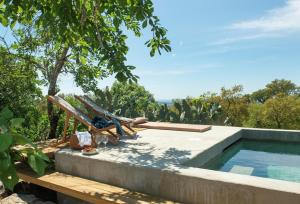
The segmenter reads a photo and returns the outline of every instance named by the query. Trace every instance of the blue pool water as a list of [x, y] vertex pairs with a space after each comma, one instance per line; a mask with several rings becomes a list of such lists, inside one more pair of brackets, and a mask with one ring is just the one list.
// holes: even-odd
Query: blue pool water
[[255, 176], [277, 179], [296, 182], [300, 182], [300, 143], [294, 142], [265, 141], [259, 140], [250, 140], [242, 139], [227, 148], [224, 152], [201, 167], [209, 169], [222, 171]]

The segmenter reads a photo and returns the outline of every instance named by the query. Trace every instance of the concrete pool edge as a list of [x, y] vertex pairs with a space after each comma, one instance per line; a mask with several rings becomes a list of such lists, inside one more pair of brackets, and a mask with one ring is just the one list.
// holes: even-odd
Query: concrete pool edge
[[[186, 203], [247, 203], [300, 203], [300, 184], [292, 182], [234, 174], [232, 173], [209, 170], [178, 165], [167, 170], [148, 167], [138, 165], [124, 162], [113, 161], [109, 158], [106, 160], [93, 159], [61, 152], [56, 155], [57, 161], [56, 166], [57, 170], [86, 178], [100, 181], [106, 183], [119, 186], [165, 198]], [[240, 128], [235, 131], [233, 135], [229, 136], [208, 148], [202, 151], [203, 155], [210, 154], [210, 157], [218, 153], [232, 143], [243, 137], [246, 131], [261, 130], [257, 129]], [[275, 130], [264, 130], [261, 131], [282, 132], [287, 135], [286, 138], [290, 138], [296, 134], [299, 139], [300, 131], [289, 131]], [[68, 163], [72, 159], [72, 164]], [[266, 139], [262, 137], [259, 139]], [[212, 150], [208, 149], [215, 148]]]

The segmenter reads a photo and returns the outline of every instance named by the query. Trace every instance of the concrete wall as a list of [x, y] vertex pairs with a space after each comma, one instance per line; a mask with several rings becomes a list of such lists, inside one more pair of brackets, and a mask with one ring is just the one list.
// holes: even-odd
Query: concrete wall
[[[189, 168], [171, 171], [165, 171], [157, 169], [137, 167], [132, 165], [115, 163], [111, 162], [88, 159], [81, 157], [73, 157], [71, 163], [68, 155], [59, 154], [56, 158], [56, 168], [59, 171], [110, 184], [127, 188], [133, 190], [185, 203], [214, 204], [265, 204], [269, 203], [276, 204], [280, 204], [284, 203], [293, 204], [300, 204], [300, 184], [281, 181], [268, 181], [267, 183], [261, 178], [207, 170], [203, 169]], [[276, 188], [282, 184], [283, 188]], [[271, 187], [275, 184], [275, 188]]]
[[102, 182], [105, 183], [122, 187], [137, 191], [146, 193], [150, 193], [153, 195], [160, 195], [159, 189], [162, 179], [161, 177], [163, 173], [160, 169], [156, 169], [143, 167], [138, 167], [127, 164], [117, 163], [107, 161], [88, 159], [81, 157], [72, 156], [72, 162], [70, 162], [70, 156], [66, 154], [57, 154], [56, 157], [56, 170], [73, 175]]
[[[208, 173], [206, 178], [204, 178], [206, 173], [202, 174], [201, 177], [189, 176], [184, 175], [176, 176], [169, 174], [164, 174], [163, 181], [160, 186], [161, 192], [164, 196], [186, 203], [213, 204], [281, 204], [285, 203], [292, 204], [300, 203], [300, 193], [288, 192], [289, 188], [286, 188], [287, 191], [278, 190], [267, 187], [270, 184], [266, 184], [266, 187], [258, 187], [254, 185], [248, 185], [246, 180], [251, 178], [248, 177], [240, 178], [241, 184], [232, 181], [236, 179], [236, 176], [240, 176], [242, 175], [227, 174], [227, 179], [217, 177], [225, 172], [217, 172], [221, 174], [215, 176], [210, 177]], [[258, 181], [258, 184], [262, 181]]]

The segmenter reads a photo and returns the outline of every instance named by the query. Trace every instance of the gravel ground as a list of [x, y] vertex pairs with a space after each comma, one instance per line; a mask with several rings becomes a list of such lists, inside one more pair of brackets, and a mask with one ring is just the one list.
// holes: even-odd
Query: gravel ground
[[13, 194], [5, 198], [0, 201], [1, 204], [55, 204], [54, 202], [48, 201], [43, 201], [31, 194]]

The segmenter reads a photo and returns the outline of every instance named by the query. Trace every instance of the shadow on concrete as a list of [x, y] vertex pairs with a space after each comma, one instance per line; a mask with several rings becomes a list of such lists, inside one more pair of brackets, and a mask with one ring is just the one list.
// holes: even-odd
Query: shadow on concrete
[[181, 165], [184, 162], [190, 159], [191, 151], [187, 150], [179, 150], [173, 147], [166, 149], [157, 149], [157, 147], [149, 143], [128, 143], [122, 142], [117, 146], [111, 148], [118, 151], [120, 157], [124, 156], [128, 163], [133, 164], [166, 170], [174, 170], [173, 166], [180, 166], [180, 168], [189, 168]]

